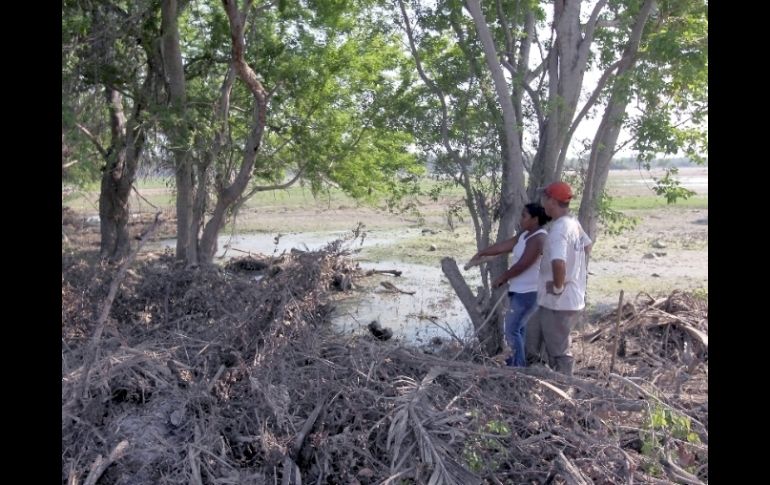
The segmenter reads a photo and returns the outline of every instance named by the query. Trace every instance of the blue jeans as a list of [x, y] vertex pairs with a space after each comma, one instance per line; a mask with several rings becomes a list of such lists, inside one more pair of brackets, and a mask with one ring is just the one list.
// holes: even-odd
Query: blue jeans
[[508, 310], [505, 317], [504, 326], [504, 331], [506, 339], [513, 352], [513, 358], [508, 364], [517, 367], [522, 367], [526, 366], [525, 352], [526, 330], [526, 324], [530, 317], [537, 310], [537, 291], [525, 293], [509, 293], [510, 302]]

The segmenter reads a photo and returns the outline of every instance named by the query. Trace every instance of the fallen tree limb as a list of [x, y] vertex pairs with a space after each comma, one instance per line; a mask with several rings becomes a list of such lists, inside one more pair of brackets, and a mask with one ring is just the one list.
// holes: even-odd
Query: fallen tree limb
[[105, 460], [101, 455], [98, 455], [92, 466], [90, 471], [83, 485], [95, 485], [101, 476], [110, 465], [124, 456], [129, 446], [129, 441], [123, 440], [116, 445]]
[[367, 276], [371, 276], [375, 274], [391, 274], [394, 276], [399, 277], [402, 275], [402, 271], [397, 270], [393, 269], [387, 270], [381, 270], [371, 269], [373, 270], [369, 270], [363, 275]]

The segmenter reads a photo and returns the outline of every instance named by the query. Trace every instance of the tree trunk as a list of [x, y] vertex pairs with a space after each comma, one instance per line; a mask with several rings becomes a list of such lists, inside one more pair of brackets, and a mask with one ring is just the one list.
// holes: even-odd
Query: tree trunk
[[[198, 259], [201, 264], [211, 264], [217, 249], [217, 235], [224, 225], [224, 218], [220, 217], [216, 231], [212, 229], [207, 233], [204, 228], [205, 214], [208, 204], [208, 193], [212, 168], [227, 140], [229, 126], [228, 121], [231, 91], [235, 78], [235, 70], [232, 64], [228, 69], [220, 91], [220, 98], [214, 113], [215, 118], [218, 122], [219, 126], [209, 150], [202, 146], [200, 150], [204, 155], [204, 159], [197, 167], [197, 181], [195, 201], [193, 216], [193, 225], [196, 234], [201, 233], [201, 239], [198, 245]], [[210, 142], [207, 138], [203, 143]]]
[[256, 159], [265, 125], [266, 96], [257, 96], [252, 130], [246, 145], [240, 170], [233, 183], [219, 192], [216, 204], [211, 217], [204, 227], [200, 242], [200, 251], [199, 256], [201, 264], [211, 263], [217, 248], [216, 244], [218, 235], [224, 225], [227, 211], [231, 209], [245, 190], [251, 177], [251, 173]]
[[479, 304], [477, 300], [463, 278], [455, 261], [453, 258], [446, 257], [441, 260], [442, 270], [465, 308], [471, 320], [472, 325], [485, 352], [489, 355], [496, 355], [503, 347], [503, 338], [500, 325], [497, 325], [492, 322], [487, 322], [484, 326], [485, 316], [479, 309]]
[[[502, 152], [503, 156], [501, 197], [500, 204], [500, 219], [497, 237], [497, 242], [505, 241], [514, 235], [518, 215], [524, 205], [524, 169], [522, 149], [520, 142], [519, 129], [516, 112], [489, 28], [482, 12], [479, 0], [466, 0], [465, 6], [472, 17], [482, 44], [487, 65], [492, 77], [503, 117], [505, 140]], [[489, 339], [480, 333], [479, 337], [484, 343], [485, 349], [492, 354], [501, 348], [503, 343], [501, 328], [505, 310], [502, 306], [498, 311]], [[490, 275], [498, 275], [507, 270], [507, 261], [501, 258], [489, 264]], [[492, 295], [488, 295], [484, 306], [488, 307], [493, 304], [493, 295], [499, 293], [494, 291]]]
[[613, 93], [602, 118], [600, 126], [594, 139], [589, 160], [588, 176], [586, 178], [579, 211], [579, 220], [584, 229], [593, 241], [596, 237], [601, 198], [607, 181], [610, 164], [622, 124], [628, 102], [627, 99], [617, 99], [616, 93]]
[[[246, 14], [253, 2], [246, 0], [243, 11], [239, 11], [235, 0], [222, 0], [230, 23], [233, 46], [233, 64], [225, 79], [216, 115], [221, 124], [210, 151], [201, 150], [201, 162], [194, 166], [188, 143], [189, 128], [185, 119], [186, 109], [186, 90], [178, 27], [179, 6], [176, 0], [164, 0], [162, 6], [162, 40], [164, 69], [168, 83], [172, 112], [177, 115], [168, 128], [168, 133], [175, 159], [177, 190], [177, 259], [183, 260], [189, 266], [211, 264], [217, 248], [218, 235], [225, 223], [227, 215], [244, 192], [250, 180], [266, 123], [267, 102], [268, 94], [244, 59], [245, 46], [243, 37]], [[237, 173], [229, 186], [216, 185], [217, 199], [210, 219], [204, 223], [206, 209], [208, 205], [207, 194], [211, 166], [217, 158], [225, 140], [230, 93], [235, 73], [244, 81], [256, 99], [254, 118], [250, 135], [244, 150], [243, 160]], [[230, 173], [220, 179], [230, 181]]]
[[105, 163], [101, 179], [99, 205], [100, 227], [100, 257], [115, 261], [121, 259], [128, 253], [130, 246], [128, 229], [129, 215], [129, 195], [135, 179], [139, 161], [145, 144], [145, 132], [140, 119], [146, 109], [154, 84], [151, 66], [148, 60], [147, 73], [140, 87], [132, 92], [130, 98], [132, 107], [130, 117], [126, 116], [123, 96], [113, 85], [115, 80], [101, 71], [112, 72], [104, 67], [114, 64], [116, 53], [113, 38], [105, 33], [114, 27], [113, 22], [98, 5], [94, 4], [91, 11], [94, 28], [100, 34], [92, 36], [92, 55], [98, 62], [97, 77], [103, 85], [109, 117], [110, 135], [110, 146], [104, 150], [96, 136], [92, 134], [82, 125], [76, 124], [94, 144], [104, 159]]
[[599, 15], [607, 1], [600, 0], [595, 4], [590, 18], [583, 29], [580, 23], [580, 13], [582, 0], [555, 0], [554, 5], [554, 18], [553, 23], [556, 36], [548, 58], [549, 88], [547, 111], [528, 187], [528, 193], [530, 200], [535, 198], [537, 188], [559, 179], [563, 170], [563, 162], [574, 130], [570, 130], [574, 120], [589, 56], [590, 49]]
[[188, 132], [185, 119], [186, 111], [186, 88], [182, 56], [179, 38], [178, 21], [179, 8], [177, 0], [163, 0], [161, 7], [161, 27], [162, 37], [161, 41], [163, 64], [170, 98], [171, 112], [175, 117], [170, 121], [167, 131], [174, 159], [177, 195], [176, 202], [177, 230], [176, 259], [184, 261], [188, 265], [198, 264], [197, 249], [197, 234], [193, 229], [194, 183], [192, 165], [189, 155], [187, 135]]
[[[234, 180], [229, 186], [218, 188], [217, 200], [211, 217], [203, 229], [198, 248], [198, 259], [201, 264], [210, 264], [216, 251], [218, 235], [225, 223], [227, 212], [232, 209], [247, 188], [261, 143], [266, 121], [268, 95], [255, 73], [245, 61], [245, 48], [244, 33], [246, 14], [252, 2], [247, 1], [242, 12], [238, 10], [236, 0], [221, 0], [227, 14], [231, 29], [233, 68], [238, 77], [245, 83], [255, 99], [254, 118], [250, 135], [245, 146], [242, 163]], [[222, 103], [229, 103], [229, 91], [233, 80], [228, 72], [223, 89]]]
[[600, 125], [593, 142], [589, 162], [579, 213], [579, 220], [584, 229], [592, 239], [596, 239], [601, 198], [605, 188], [610, 165], [618, 139], [626, 109], [631, 97], [623, 78], [628, 74], [635, 64], [643, 31], [652, 10], [655, 6], [655, 0], [646, 0], [637, 15], [628, 43], [625, 48], [618, 67], [608, 104], [604, 112]]
[[522, 153], [518, 135], [519, 129], [514, 107], [508, 87], [488, 25], [481, 9], [479, 0], [467, 0], [465, 5], [472, 17], [483, 46], [486, 62], [493, 79], [499, 103], [502, 110], [505, 132], [505, 158], [503, 162], [503, 173], [500, 219], [497, 241], [502, 241], [513, 237], [517, 216], [524, 204], [523, 192], [524, 184]]
[[123, 258], [130, 248], [128, 231], [130, 190], [134, 181], [140, 155], [144, 145], [143, 131], [139, 128], [137, 120], [142, 108], [137, 102], [131, 121], [127, 123], [124, 113], [122, 95], [114, 89], [106, 88], [105, 93], [110, 114], [111, 135], [112, 143], [107, 153], [106, 166], [102, 176], [99, 203], [100, 227], [101, 234], [100, 249], [100, 257], [115, 261]]

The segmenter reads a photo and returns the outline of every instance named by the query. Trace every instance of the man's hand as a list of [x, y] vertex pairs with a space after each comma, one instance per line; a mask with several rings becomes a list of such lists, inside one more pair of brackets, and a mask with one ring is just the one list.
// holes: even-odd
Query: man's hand
[[553, 295], [558, 296], [562, 294], [564, 290], [562, 287], [558, 293], [554, 292], [554, 288], [553, 281], [547, 281], [546, 284], [546, 293], [549, 294]]

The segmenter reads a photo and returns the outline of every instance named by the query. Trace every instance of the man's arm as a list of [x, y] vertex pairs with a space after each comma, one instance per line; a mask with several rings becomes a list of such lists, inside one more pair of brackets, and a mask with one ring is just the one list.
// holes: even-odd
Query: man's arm
[[546, 282], [546, 293], [557, 295], [563, 291], [565, 285], [566, 273], [566, 265], [568, 241], [567, 236], [563, 231], [556, 233], [552, 233], [551, 237], [548, 241], [549, 245], [551, 261], [550, 261], [553, 277], [551, 281]]
[[566, 275], [566, 265], [565, 260], [559, 259], [554, 259], [551, 261], [553, 276], [553, 281], [546, 281], [546, 293], [556, 295], [560, 295], [564, 290]]

